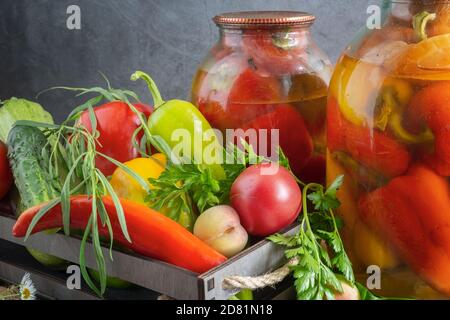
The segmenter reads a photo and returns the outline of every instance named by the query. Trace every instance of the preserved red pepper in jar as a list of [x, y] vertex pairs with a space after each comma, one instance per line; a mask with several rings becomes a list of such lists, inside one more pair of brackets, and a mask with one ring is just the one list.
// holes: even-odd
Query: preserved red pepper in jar
[[329, 90], [327, 135], [328, 139], [327, 179], [330, 183], [339, 175], [345, 174], [344, 184], [337, 194], [342, 204], [338, 212], [343, 221], [342, 236], [358, 278], [362, 283], [375, 278], [368, 270], [378, 269], [375, 289], [380, 295], [425, 299], [450, 298], [450, 54], [450, 0], [385, 0], [382, 15], [385, 19], [380, 29], [367, 30], [358, 36], [343, 54], [335, 69]]
[[[325, 182], [325, 150], [326, 101], [329, 81], [331, 77], [331, 65], [328, 58], [316, 45], [312, 38], [310, 28], [316, 18], [312, 14], [300, 12], [244, 12], [223, 14], [213, 18], [220, 31], [219, 41], [211, 50], [199, 69], [194, 80], [192, 92], [192, 100], [212, 125], [224, 133], [228, 129], [242, 129], [244, 133], [249, 129], [267, 129], [267, 136], [258, 136], [258, 145], [267, 144], [265, 151], [271, 150], [272, 137], [271, 130], [278, 129], [280, 147], [289, 159], [291, 167], [296, 175], [306, 182]], [[254, 150], [261, 154], [261, 150], [256, 145]]]

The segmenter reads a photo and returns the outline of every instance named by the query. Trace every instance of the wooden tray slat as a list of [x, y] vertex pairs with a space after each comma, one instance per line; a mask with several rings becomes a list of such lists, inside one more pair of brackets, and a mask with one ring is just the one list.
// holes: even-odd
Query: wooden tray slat
[[[186, 300], [209, 300], [213, 299], [220, 300], [226, 299], [237, 292], [222, 290], [222, 282], [225, 277], [233, 275], [250, 276], [260, 275], [271, 271], [282, 265], [285, 261], [282, 248], [264, 240], [259, 242], [217, 267], [203, 274], [199, 275], [184, 269], [157, 260], [119, 251], [113, 249], [113, 263], [109, 258], [109, 248], [103, 247], [103, 253], [106, 259], [107, 273], [111, 276], [120, 278], [124, 280], [177, 299]], [[61, 258], [77, 264], [79, 260], [80, 239], [68, 237], [60, 233], [51, 235], [41, 233], [31, 236], [27, 242], [12, 236], [11, 231], [15, 221], [11, 216], [0, 215], [0, 238], [18, 245], [32, 248]], [[91, 268], [97, 268], [91, 244], [88, 243], [86, 253], [86, 265]], [[292, 226], [282, 233], [292, 234], [298, 231], [298, 226]]]

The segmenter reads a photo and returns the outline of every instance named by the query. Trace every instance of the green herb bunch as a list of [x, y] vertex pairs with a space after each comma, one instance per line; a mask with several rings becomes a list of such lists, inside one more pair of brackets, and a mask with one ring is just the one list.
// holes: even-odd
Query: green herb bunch
[[[150, 203], [155, 210], [168, 209], [168, 216], [176, 221], [178, 220], [180, 212], [189, 212], [194, 216], [202, 213], [207, 209], [221, 204], [225, 204], [229, 203], [229, 196], [231, 187], [233, 183], [242, 172], [251, 164], [258, 164], [269, 160], [257, 155], [249, 144], [241, 140], [241, 146], [229, 145], [223, 152], [223, 159], [228, 159], [227, 163], [223, 166], [226, 178], [221, 180], [215, 179], [209, 167], [199, 164], [183, 163], [183, 159], [177, 159], [177, 164], [170, 162], [165, 171], [156, 179], [149, 179], [150, 184], [155, 187], [150, 191], [146, 200]], [[287, 159], [280, 148], [279, 152], [280, 164], [289, 167]], [[168, 158], [170, 159], [170, 153], [167, 153]]]
[[[313, 183], [303, 187], [303, 212], [300, 218], [300, 228], [298, 234], [288, 237], [278, 234], [267, 238], [275, 243], [286, 247], [285, 255], [287, 259], [298, 258], [298, 264], [292, 267], [298, 299], [305, 300], [334, 299], [336, 293], [344, 292], [340, 280], [344, 280], [353, 285], [355, 281], [351, 263], [345, 251], [343, 243], [338, 230], [338, 221], [333, 214], [333, 210], [339, 207], [340, 203], [336, 196], [337, 191], [343, 182], [343, 176], [339, 176], [326, 191], [322, 185]], [[308, 210], [308, 199], [314, 206], [314, 210]]]
[[[90, 288], [101, 297], [106, 289], [106, 281], [107, 277], [105, 259], [102, 249], [99, 231], [100, 226], [107, 227], [109, 234], [109, 251], [110, 259], [113, 260], [112, 251], [114, 236], [110, 220], [101, 197], [108, 195], [113, 201], [124, 237], [131, 243], [131, 239], [128, 231], [123, 209], [118, 197], [107, 178], [96, 166], [96, 159], [103, 157], [122, 169], [135, 179], [145, 190], [150, 191], [147, 183], [137, 174], [121, 163], [97, 150], [99, 133], [97, 129], [97, 121], [94, 111], [94, 106], [99, 104], [103, 101], [125, 101], [131, 109], [141, 120], [141, 127], [135, 132], [135, 136], [143, 129], [145, 137], [149, 136], [145, 118], [131, 103], [129, 99], [139, 100], [133, 92], [125, 90], [112, 89], [108, 81], [108, 90], [99, 87], [91, 89], [59, 87], [51, 89], [62, 89], [80, 92], [78, 96], [94, 93], [98, 94], [81, 105], [75, 108], [61, 125], [55, 125], [26, 121], [20, 121], [16, 124], [37, 127], [44, 131], [49, 144], [43, 148], [44, 156], [49, 164], [49, 176], [59, 176], [64, 175], [60, 197], [54, 199], [44, 206], [33, 219], [27, 232], [25, 240], [30, 236], [33, 229], [42, 217], [51, 209], [61, 203], [64, 233], [70, 236], [70, 197], [77, 194], [88, 195], [92, 200], [92, 209], [90, 218], [84, 232], [81, 243], [79, 262], [83, 277]], [[86, 248], [88, 241], [92, 242], [98, 271], [100, 276], [100, 289], [96, 286], [89, 275], [86, 265]], [[91, 127], [91, 131], [78, 124], [78, 120], [82, 113], [88, 110]], [[143, 139], [144, 143], [134, 145], [145, 155], [149, 149], [147, 139]]]
[[[343, 291], [341, 279], [353, 285], [355, 281], [351, 263], [345, 251], [343, 243], [339, 233], [340, 220], [335, 217], [333, 211], [341, 205], [336, 194], [343, 182], [343, 176], [339, 176], [326, 190], [322, 185], [314, 183], [306, 185], [296, 178], [297, 182], [303, 187], [303, 213], [300, 219], [300, 229], [297, 235], [289, 237], [277, 234], [268, 238], [275, 243], [285, 246], [286, 250], [285, 255], [288, 260], [298, 258], [298, 265], [292, 266], [298, 298], [307, 300], [328, 298], [333, 299], [336, 293]], [[214, 179], [209, 169], [200, 165], [188, 164], [170, 164], [158, 179], [150, 179], [150, 183], [156, 188], [151, 190], [147, 199], [158, 210], [164, 207], [170, 209], [170, 217], [176, 220], [181, 209], [200, 213], [209, 208], [220, 204], [229, 203], [229, 192], [234, 181], [249, 165], [270, 161], [256, 154], [251, 146], [242, 140], [241, 147], [230, 144], [224, 152], [224, 159], [231, 159], [231, 163], [224, 165], [227, 179], [221, 180]], [[290, 170], [289, 161], [279, 148], [279, 164]], [[308, 206], [309, 200], [315, 208], [311, 211]]]

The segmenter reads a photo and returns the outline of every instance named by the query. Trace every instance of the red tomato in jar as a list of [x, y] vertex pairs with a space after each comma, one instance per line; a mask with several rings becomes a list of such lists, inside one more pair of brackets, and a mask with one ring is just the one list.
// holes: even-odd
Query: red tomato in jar
[[200, 88], [197, 88], [198, 92], [198, 96], [194, 97], [194, 102], [205, 117], [213, 127], [221, 130], [241, 128], [243, 124], [259, 116], [267, 113], [275, 109], [277, 103], [280, 103], [283, 96], [283, 87], [278, 79], [266, 76], [260, 73], [251, 66], [242, 56], [235, 54], [231, 54], [221, 59], [219, 63], [206, 73], [202, 74], [198, 73], [193, 85], [196, 86], [198, 82], [202, 83]]
[[[253, 36], [243, 37], [244, 50], [256, 67], [262, 71], [278, 76], [283, 75], [289, 75], [296, 74], [302, 71], [302, 66], [299, 62], [300, 58], [306, 54], [303, 46], [295, 45], [285, 45], [282, 43], [283, 39], [276, 40], [269, 34], [263, 34], [259, 36]], [[296, 41], [301, 41], [301, 39], [296, 39]]]
[[282, 88], [280, 82], [276, 78], [264, 76], [250, 67], [248, 67], [241, 73], [234, 83], [229, 94], [229, 102], [236, 104], [263, 104], [267, 103], [271, 104], [275, 103], [279, 103], [282, 97]]
[[1, 140], [0, 142], [0, 200], [6, 196], [6, 195], [10, 189], [13, 183], [13, 178], [9, 163], [9, 161], [7, 155], [7, 147]]
[[262, 150], [258, 148], [264, 142], [267, 146], [268, 152], [276, 146], [272, 146], [272, 138], [271, 129], [279, 129], [279, 145], [289, 160], [291, 168], [296, 175], [300, 175], [312, 157], [314, 147], [312, 138], [309, 133], [302, 117], [291, 105], [279, 105], [272, 112], [262, 115], [242, 126], [244, 130], [251, 129], [259, 130], [264, 129], [268, 130], [267, 138], [266, 142], [258, 138], [258, 146], [253, 146], [254, 150]]
[[280, 231], [294, 222], [297, 218], [302, 207], [302, 192], [296, 181], [290, 172], [286, 169], [276, 164], [259, 164], [247, 168], [235, 181], [232, 186], [230, 195], [232, 207], [238, 212], [242, 225], [250, 235], [265, 237]]
[[228, 110], [228, 104], [230, 92], [235, 85], [235, 83], [239, 77], [241, 72], [247, 68], [247, 60], [239, 54], [232, 52], [230, 53], [226, 50], [219, 51], [223, 56], [216, 57], [217, 61], [208, 71], [200, 70], [197, 74], [193, 86], [193, 94], [194, 103], [212, 126], [217, 129], [224, 131], [231, 128], [235, 128], [237, 124], [234, 116]]
[[228, 115], [227, 111], [220, 102], [206, 99], [199, 99], [196, 103], [199, 110], [207, 120], [213, 128], [217, 129], [223, 132], [227, 129], [235, 128], [235, 125]]
[[276, 104], [281, 102], [282, 96], [282, 87], [280, 82], [276, 78], [263, 76], [249, 66], [244, 70], [234, 82], [229, 94], [226, 111], [234, 125], [233, 128], [240, 128], [245, 123], [262, 115], [272, 111], [276, 108]]

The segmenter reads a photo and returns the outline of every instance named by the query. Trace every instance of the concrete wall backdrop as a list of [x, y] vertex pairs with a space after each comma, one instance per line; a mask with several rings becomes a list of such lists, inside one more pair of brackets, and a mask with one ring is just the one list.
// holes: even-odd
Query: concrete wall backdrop
[[[366, 11], [369, 4], [378, 4], [379, 0], [0, 0], [0, 100], [14, 96], [34, 99], [37, 93], [49, 87], [61, 85], [89, 87], [104, 84], [97, 71], [103, 71], [110, 79], [114, 87], [131, 87], [145, 98], [149, 98], [143, 84], [132, 85], [128, 79], [133, 70], [140, 69], [150, 72], [166, 98], [188, 98], [192, 79], [196, 69], [218, 36], [217, 27], [210, 21], [213, 16], [222, 12], [248, 10], [299, 10], [314, 13], [318, 19], [313, 28], [315, 39], [334, 62], [356, 33], [365, 23], [367, 16]], [[41, 96], [38, 100], [60, 120], [80, 101], [73, 98], [73, 93], [55, 91]], [[67, 6], [77, 4], [81, 9], [81, 30], [67, 30]]]

